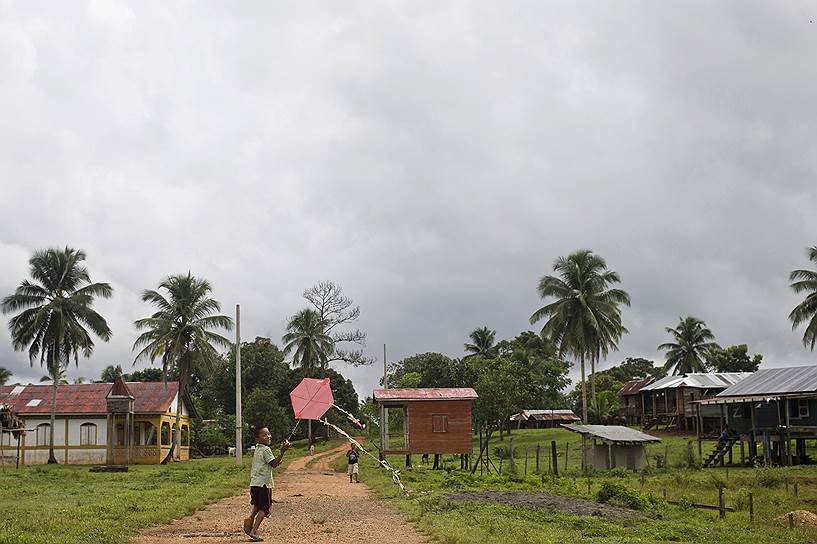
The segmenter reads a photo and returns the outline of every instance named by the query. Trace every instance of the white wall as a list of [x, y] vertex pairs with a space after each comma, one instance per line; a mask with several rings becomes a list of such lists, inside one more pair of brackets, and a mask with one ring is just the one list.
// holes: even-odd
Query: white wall
[[[80, 445], [80, 428], [83, 423], [92, 423], [97, 425], [97, 437], [96, 444], [105, 446], [107, 443], [107, 419], [104, 417], [100, 418], [69, 418], [69, 440], [68, 445]], [[56, 436], [55, 438], [55, 445], [56, 443]]]

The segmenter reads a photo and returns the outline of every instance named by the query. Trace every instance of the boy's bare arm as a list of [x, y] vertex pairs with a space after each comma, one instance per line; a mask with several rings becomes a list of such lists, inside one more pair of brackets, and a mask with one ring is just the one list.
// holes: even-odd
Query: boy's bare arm
[[284, 452], [291, 447], [290, 441], [286, 440], [282, 443], [279, 455], [275, 459], [270, 462], [271, 467], [275, 468], [280, 465], [283, 460]]

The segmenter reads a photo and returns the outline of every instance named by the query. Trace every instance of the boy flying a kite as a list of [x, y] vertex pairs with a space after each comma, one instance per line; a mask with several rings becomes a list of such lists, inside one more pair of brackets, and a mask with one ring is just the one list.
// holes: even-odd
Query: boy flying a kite
[[255, 449], [251, 468], [250, 491], [252, 509], [249, 517], [244, 519], [243, 528], [253, 541], [261, 541], [265, 540], [257, 533], [263, 519], [270, 516], [273, 496], [274, 482], [271, 470], [282, 463], [284, 452], [292, 446], [287, 439], [283, 441], [277, 458], [270, 447], [271, 441], [271, 435], [267, 427], [263, 427], [258, 430], [257, 436], [258, 442]]

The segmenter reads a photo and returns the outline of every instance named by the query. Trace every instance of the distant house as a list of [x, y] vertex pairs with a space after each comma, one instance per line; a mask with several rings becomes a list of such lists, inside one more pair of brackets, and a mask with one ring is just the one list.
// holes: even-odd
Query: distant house
[[[691, 373], [663, 378], [640, 388], [642, 413], [641, 420], [644, 429], [661, 426], [687, 431], [698, 431], [702, 433], [718, 432], [719, 426], [719, 415], [716, 410], [703, 409], [699, 415], [696, 402], [714, 396], [737, 383], [752, 375], [752, 373]], [[700, 431], [696, 425], [701, 425]]]
[[[169, 451], [175, 428], [176, 411], [181, 410], [181, 440], [180, 457], [184, 460], [189, 459], [189, 404], [179, 400], [177, 382], [123, 382], [120, 377], [114, 384], [67, 384], [57, 386], [57, 408], [54, 432], [54, 450], [58, 462], [66, 464], [122, 464], [126, 462], [140, 464], [159, 464]], [[20, 385], [16, 386], [0, 386], [0, 403], [21, 422], [25, 432], [19, 433], [0, 432], [0, 459], [16, 458], [18, 443], [15, 434], [19, 435], [20, 464], [42, 464], [48, 461], [52, 385]]]
[[581, 420], [572, 410], [558, 409], [534, 409], [532, 410], [525, 410], [510, 417], [510, 421], [516, 423], [517, 428], [523, 428], [527, 429], [534, 428], [554, 428], [563, 423], [573, 423]]
[[[721, 422], [729, 425], [734, 438], [729, 442], [748, 441], [749, 460], [765, 460], [783, 465], [802, 464], [811, 461], [806, 454], [806, 440], [817, 439], [817, 365], [795, 367], [762, 369], [713, 397], [700, 401], [701, 408], [718, 412]], [[759, 456], [758, 444], [762, 444], [763, 458]]]
[[655, 381], [655, 377], [649, 376], [648, 377], [635, 379], [628, 382], [617, 392], [620, 400], [620, 415], [624, 417], [627, 425], [643, 425], [642, 417], [644, 413], [643, 400], [640, 390]]

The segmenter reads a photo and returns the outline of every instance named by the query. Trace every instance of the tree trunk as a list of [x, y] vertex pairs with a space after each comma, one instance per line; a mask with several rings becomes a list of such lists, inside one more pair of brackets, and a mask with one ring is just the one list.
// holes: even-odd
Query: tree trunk
[[581, 378], [582, 408], [582, 424], [588, 424], [587, 398], [586, 383], [585, 364], [584, 357], [582, 354], [580, 357]]
[[58, 371], [56, 376], [52, 376], [52, 392], [49, 437], [49, 453], [48, 464], [58, 464], [54, 452], [54, 434], [56, 410], [56, 398], [59, 375]]
[[591, 382], [591, 404], [593, 411], [597, 417], [599, 416], [598, 412], [598, 408], [596, 396], [596, 387], [595, 364], [595, 357], [591, 355], [591, 376], [590, 374]]

